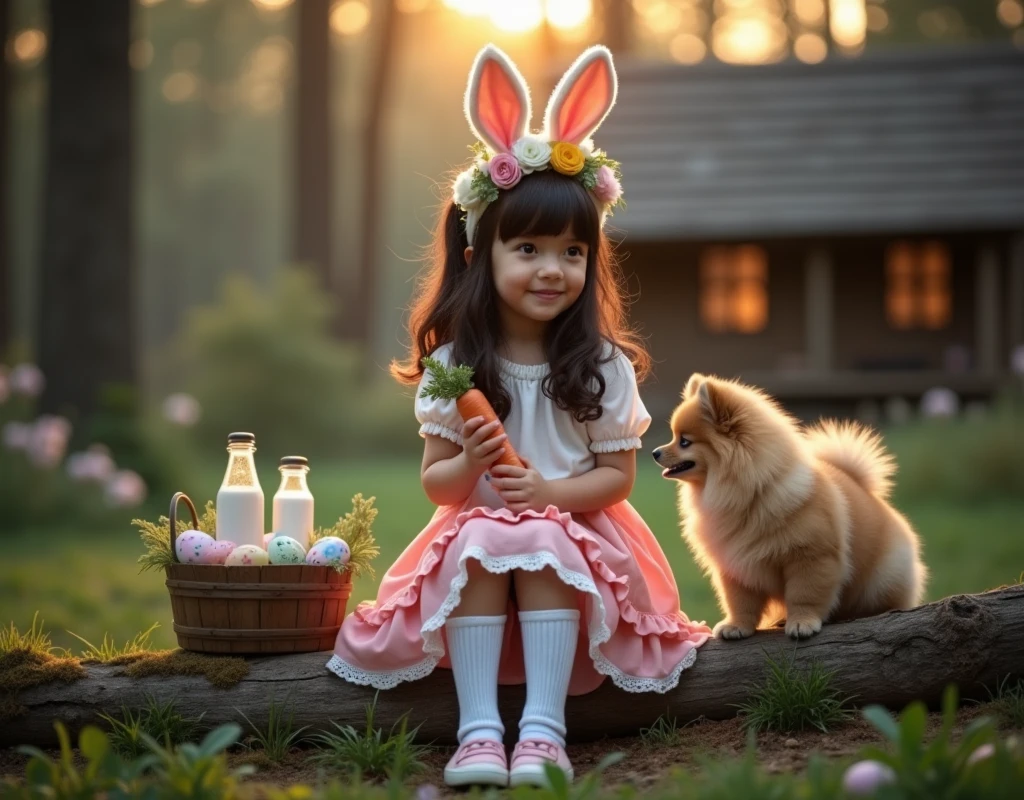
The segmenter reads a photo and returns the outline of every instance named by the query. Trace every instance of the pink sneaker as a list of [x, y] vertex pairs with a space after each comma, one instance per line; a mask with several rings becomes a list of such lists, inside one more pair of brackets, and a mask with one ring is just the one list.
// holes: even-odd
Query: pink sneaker
[[544, 739], [528, 739], [519, 742], [514, 749], [511, 765], [509, 786], [527, 785], [539, 787], [549, 787], [544, 765], [551, 762], [563, 771], [570, 782], [574, 779], [573, 769], [564, 748], [554, 742]]
[[452, 787], [472, 785], [482, 785], [504, 787], [508, 786], [509, 777], [507, 757], [502, 743], [492, 739], [478, 739], [465, 742], [459, 747], [446, 766], [444, 772], [445, 784]]

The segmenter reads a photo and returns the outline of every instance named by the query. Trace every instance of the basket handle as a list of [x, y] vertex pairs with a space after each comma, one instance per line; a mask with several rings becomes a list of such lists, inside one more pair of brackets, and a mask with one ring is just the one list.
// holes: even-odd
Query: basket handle
[[177, 492], [172, 496], [169, 515], [170, 543], [171, 554], [174, 561], [178, 563], [178, 557], [176, 551], [176, 544], [177, 510], [179, 501], [184, 500], [189, 510], [193, 523], [193, 530], [199, 530], [199, 523], [196, 510], [194, 505], [190, 498], [183, 492]]

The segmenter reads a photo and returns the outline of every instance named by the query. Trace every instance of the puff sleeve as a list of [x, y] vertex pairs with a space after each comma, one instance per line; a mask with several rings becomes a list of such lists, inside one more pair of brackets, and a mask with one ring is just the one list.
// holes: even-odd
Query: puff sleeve
[[607, 453], [641, 448], [642, 444], [640, 438], [650, 425], [651, 417], [640, 398], [633, 366], [624, 353], [617, 351], [615, 357], [601, 367], [606, 386], [602, 401], [602, 414], [600, 418], [586, 423], [590, 443], [589, 448], [592, 453]]
[[[422, 438], [428, 435], [440, 436], [461, 446], [463, 442], [462, 434], [463, 422], [457, 408], [455, 400], [435, 400], [422, 394], [424, 389], [431, 379], [429, 368], [424, 373], [417, 389], [415, 403], [415, 416], [420, 425], [419, 433]], [[451, 346], [447, 344], [436, 349], [431, 355], [446, 366], [451, 364]]]

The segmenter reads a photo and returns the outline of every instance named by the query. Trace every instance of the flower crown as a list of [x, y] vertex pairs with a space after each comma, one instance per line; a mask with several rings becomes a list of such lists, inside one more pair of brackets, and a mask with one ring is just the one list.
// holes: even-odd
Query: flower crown
[[492, 44], [479, 51], [471, 70], [465, 98], [465, 114], [478, 141], [470, 147], [476, 157], [473, 165], [459, 174], [453, 184], [453, 200], [466, 214], [467, 239], [472, 243], [478, 220], [487, 206], [498, 198], [499, 191], [514, 188], [525, 175], [549, 168], [579, 181], [590, 194], [602, 218], [623, 202], [618, 163], [596, 148], [591, 138], [614, 104], [617, 93], [617, 80], [610, 51], [601, 45], [588, 48], [565, 73], [554, 90], [546, 108], [543, 134], [530, 134], [528, 128], [531, 115], [530, 95], [526, 82], [508, 56]]

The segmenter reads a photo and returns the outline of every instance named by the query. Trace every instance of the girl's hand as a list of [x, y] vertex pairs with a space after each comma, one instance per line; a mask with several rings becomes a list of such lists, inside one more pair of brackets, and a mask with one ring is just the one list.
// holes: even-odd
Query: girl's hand
[[484, 417], [473, 417], [463, 425], [463, 449], [470, 464], [478, 476], [483, 472], [501, 456], [504, 451], [503, 445], [508, 435], [504, 433], [497, 436], [491, 436], [501, 425], [499, 420], [484, 425]]
[[495, 465], [490, 470], [490, 482], [509, 509], [515, 513], [531, 510], [542, 512], [551, 504], [550, 485], [529, 463], [520, 453], [520, 457], [526, 468], [504, 465]]

